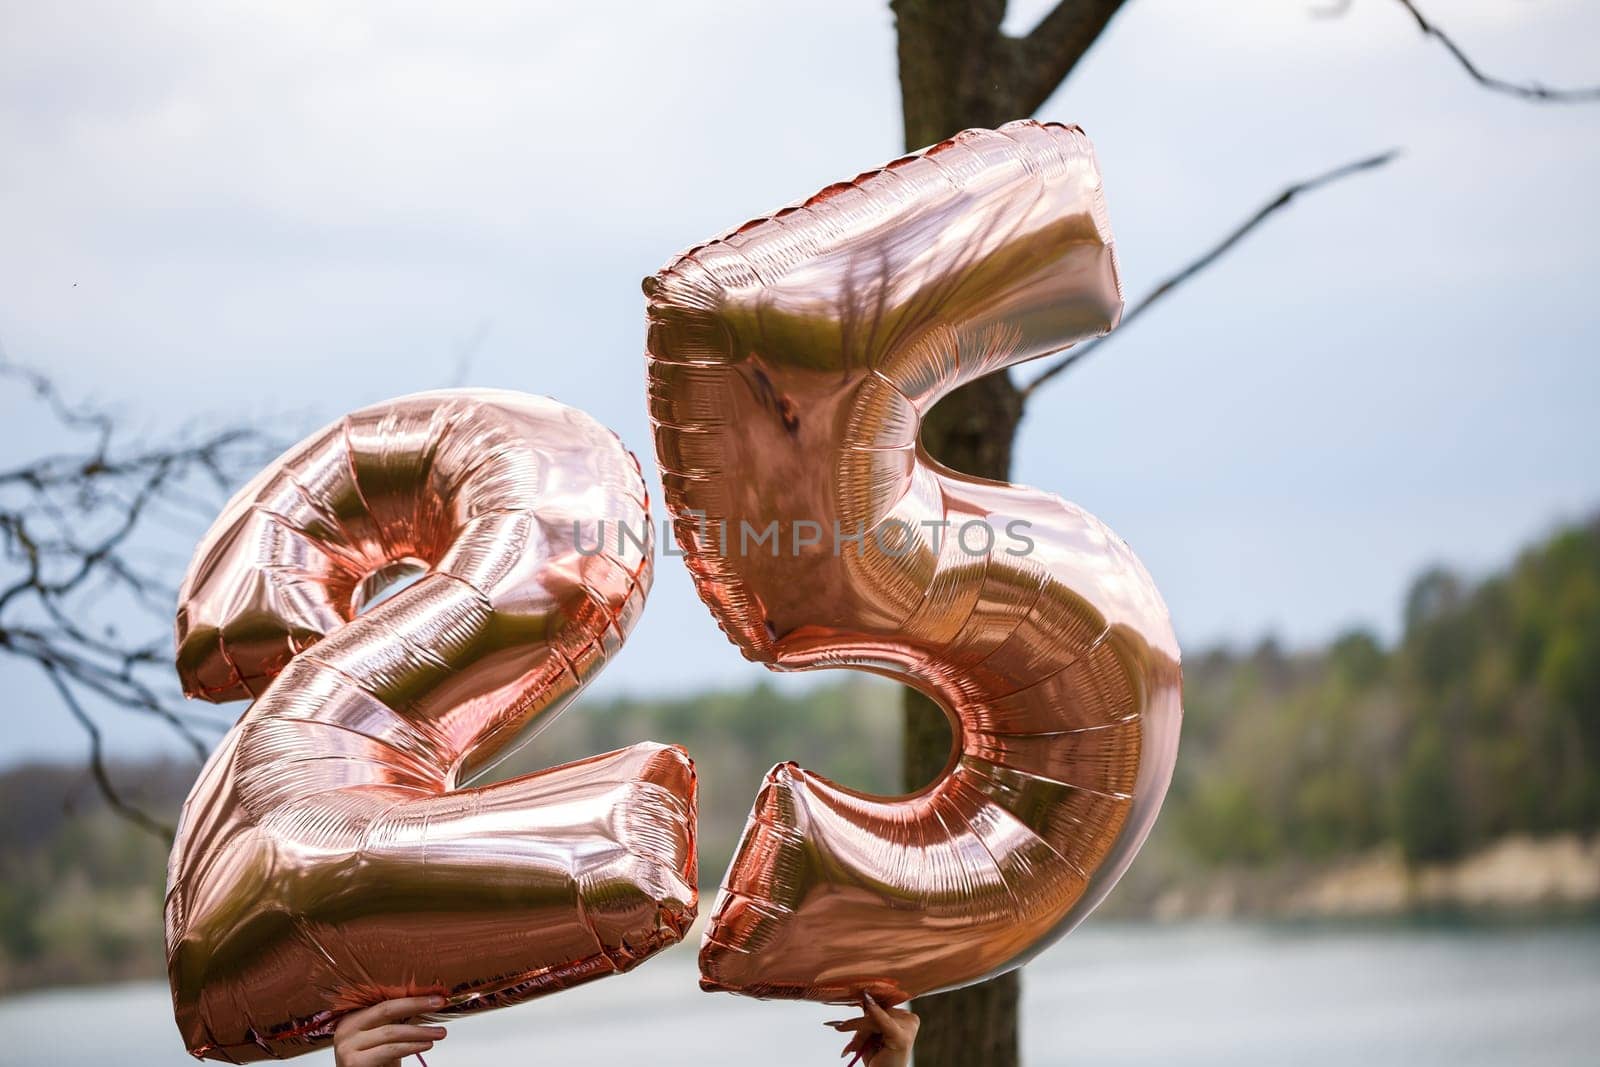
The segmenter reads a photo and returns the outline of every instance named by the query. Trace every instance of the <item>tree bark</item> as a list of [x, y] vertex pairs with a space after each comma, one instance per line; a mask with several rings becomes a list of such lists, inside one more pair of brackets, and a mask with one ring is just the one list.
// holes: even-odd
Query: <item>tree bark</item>
[[[1020, 1062], [1019, 1027], [1020, 969], [994, 979], [935, 996], [919, 998], [911, 1007], [922, 1019], [915, 1055], [917, 1067], [1015, 1067]], [[1002, 373], [984, 377], [951, 394], [930, 413], [922, 428], [922, 441], [937, 460], [957, 470], [998, 480], [1008, 477], [1015, 433], [1023, 411], [1022, 396], [1009, 377]], [[926, 695], [907, 689], [904, 704], [903, 776], [908, 792], [933, 780], [946, 766], [954, 741], [945, 712]]]
[[[897, 24], [899, 69], [906, 149], [916, 150], [971, 127], [994, 127], [1029, 115], [1047, 99], [1106, 26], [1124, 0], [1064, 0], [1025, 38], [1011, 38], [1001, 32], [1006, 0], [890, 0]], [[1015, 1067], [1019, 1062], [1018, 1014], [1020, 970], [995, 979], [939, 995], [919, 998], [912, 1007], [923, 1018], [915, 1053], [917, 1067]], [[1014, 439], [1024, 410], [1024, 395], [1004, 371], [965, 385], [941, 401], [923, 422], [921, 441], [933, 458], [958, 471], [996, 480], [1009, 479]], [[902, 776], [907, 790], [920, 788], [945, 769], [954, 743], [944, 711], [924, 694], [906, 690]]]

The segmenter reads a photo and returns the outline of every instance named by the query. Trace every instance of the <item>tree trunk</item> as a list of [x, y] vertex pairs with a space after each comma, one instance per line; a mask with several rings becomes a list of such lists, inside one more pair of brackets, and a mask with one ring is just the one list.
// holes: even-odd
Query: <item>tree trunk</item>
[[[971, 127], [993, 127], [1031, 114], [1051, 93], [1102, 30], [1124, 0], [1065, 0], [1026, 38], [1009, 38], [999, 31], [1007, 0], [890, 0], [896, 20], [906, 150], [916, 150]], [[1020, 1062], [1018, 1019], [1021, 971], [1012, 971], [998, 978], [944, 994], [920, 998], [912, 1005], [923, 1021], [915, 1052], [917, 1067], [1015, 1067]], [[1009, 480], [1014, 439], [1023, 414], [1024, 397], [1004, 371], [968, 384], [942, 400], [924, 421], [920, 440], [934, 458], [957, 471], [997, 480]], [[906, 690], [902, 777], [907, 791], [923, 787], [945, 768], [954, 744], [945, 712], [924, 694]]]
[[[1019, 1022], [1020, 970], [1014, 970], [995, 979], [915, 1001], [912, 1007], [922, 1019], [915, 1055], [917, 1067], [1015, 1067], [1019, 1062]], [[1008, 477], [1015, 433], [1022, 414], [1022, 395], [1003, 372], [980, 379], [951, 394], [930, 413], [923, 426], [922, 439], [933, 456], [956, 470], [996, 479]], [[903, 760], [904, 785], [909, 792], [926, 784], [945, 768], [954, 742], [945, 712], [927, 696], [909, 689], [905, 693]]]

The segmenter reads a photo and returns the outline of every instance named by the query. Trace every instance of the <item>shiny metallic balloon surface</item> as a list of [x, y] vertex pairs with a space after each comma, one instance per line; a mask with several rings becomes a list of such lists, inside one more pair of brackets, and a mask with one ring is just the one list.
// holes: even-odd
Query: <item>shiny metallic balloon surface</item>
[[[1109, 331], [1123, 307], [1099, 173], [1088, 141], [1079, 129], [1029, 122], [964, 133], [690, 250], [647, 281], [649, 404], [670, 515], [701, 596], [744, 655], [780, 671], [845, 666], [886, 674], [933, 695], [949, 712], [957, 747], [937, 782], [907, 798], [866, 797], [789, 763], [774, 768], [760, 791], [701, 948], [702, 986], [758, 996], [847, 1001], [866, 991], [891, 1002], [970, 983], [1018, 966], [1080, 922], [1119, 878], [1150, 830], [1172, 774], [1181, 716], [1179, 652], [1162, 598], [1129, 547], [1093, 516], [1049, 493], [967, 477], [942, 468], [918, 447], [918, 426], [938, 399], [961, 384]], [[1085, 454], [1064, 459], [1064, 472], [1095, 461]]]
[[[179, 597], [178, 668], [188, 694], [213, 700], [255, 698], [206, 766], [187, 802], [170, 864], [166, 913], [169, 971], [178, 1026], [191, 1053], [233, 1062], [294, 1055], [325, 1044], [342, 1012], [392, 996], [444, 994], [447, 1016], [508, 1004], [627, 969], [679, 939], [695, 915], [695, 773], [682, 749], [648, 743], [494, 785], [460, 786], [554, 716], [618, 649], [642, 610], [651, 577], [651, 549], [612, 535], [617, 521], [648, 531], [648, 501], [637, 463], [612, 433], [585, 414], [548, 399], [501, 391], [444, 391], [407, 397], [355, 412], [291, 449], [237, 495], [199, 545]], [[406, 567], [424, 572], [415, 583], [357, 615], [371, 591]]]

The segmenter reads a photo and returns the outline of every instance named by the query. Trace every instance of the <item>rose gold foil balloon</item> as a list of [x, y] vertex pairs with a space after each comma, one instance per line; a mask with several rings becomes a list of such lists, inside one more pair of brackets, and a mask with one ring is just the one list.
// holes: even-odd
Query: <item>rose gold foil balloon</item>
[[[178, 1025], [192, 1054], [235, 1062], [294, 1055], [325, 1043], [341, 1013], [390, 996], [445, 994], [447, 1016], [508, 1004], [626, 969], [679, 939], [695, 914], [695, 775], [684, 751], [650, 743], [493, 785], [457, 788], [535, 728], [549, 722], [619, 648], [643, 607], [651, 573], [651, 548], [612, 535], [618, 523], [647, 532], [649, 506], [637, 463], [612, 433], [584, 414], [547, 399], [500, 391], [447, 391], [411, 396], [358, 411], [294, 447], [238, 494], [200, 544], [179, 597], [178, 669], [189, 694], [213, 700], [256, 698], [207, 764], [187, 802], [170, 864], [166, 914], [169, 970]], [[418, 581], [358, 616], [358, 606], [384, 577], [410, 565], [426, 571]]]
[[744, 655], [780, 671], [845, 666], [888, 674], [933, 696], [948, 710], [957, 745], [947, 769], [931, 786], [903, 799], [860, 795], [789, 763], [774, 768], [758, 796], [701, 949], [702, 986], [759, 996], [847, 1001], [867, 992], [892, 1002], [973, 982], [1018, 966], [1080, 922], [1124, 872], [1152, 825], [1172, 773], [1181, 715], [1179, 653], [1162, 599], [1132, 551], [1097, 519], [1052, 494], [966, 477], [938, 466], [917, 445], [919, 423], [938, 399], [962, 383], [1111, 330], [1123, 307], [1100, 180], [1089, 143], [1078, 129], [1028, 122], [964, 133], [690, 250], [647, 281], [650, 408], [669, 510], [699, 593]]

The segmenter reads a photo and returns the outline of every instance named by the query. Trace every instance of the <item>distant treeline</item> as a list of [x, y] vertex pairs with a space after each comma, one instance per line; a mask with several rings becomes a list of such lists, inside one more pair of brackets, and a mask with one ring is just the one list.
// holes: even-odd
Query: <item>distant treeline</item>
[[[0, 774], [0, 990], [162, 975], [162, 902], [167, 847], [155, 837], [108, 809], [84, 766], [23, 766]], [[860, 676], [798, 692], [764, 683], [748, 690], [659, 699], [581, 700], [523, 749], [494, 769], [493, 778], [509, 777], [649, 740], [681, 743], [692, 753], [699, 773], [701, 886], [708, 907], [763, 776], [774, 763], [790, 758], [853, 787], [876, 792], [894, 792], [898, 786], [900, 717], [895, 687]], [[111, 774], [125, 798], [171, 825], [199, 767], [192, 763], [162, 762], [113, 764]]]
[[[1439, 569], [1420, 576], [1407, 596], [1403, 637], [1391, 648], [1366, 632], [1352, 632], [1313, 652], [1285, 652], [1270, 640], [1247, 652], [1190, 652], [1185, 661], [1186, 718], [1176, 780], [1156, 832], [1113, 906], [1124, 914], [1142, 907], [1163, 883], [1203, 869], [1328, 861], [1390, 842], [1416, 863], [1448, 859], [1507, 834], [1600, 830], [1600, 519], [1567, 529], [1522, 554], [1506, 572], [1476, 583]], [[650, 739], [684, 744], [700, 768], [702, 888], [708, 907], [762, 776], [776, 762], [789, 758], [856, 789], [893, 793], [899, 784], [899, 714], [896, 688], [878, 679], [840, 675], [841, 680], [796, 692], [764, 684], [742, 692], [582, 701], [496, 772], [506, 777]], [[166, 846], [107, 809], [82, 767], [22, 767], [0, 776], [0, 989], [161, 974], [160, 909]], [[129, 796], [171, 822], [195, 772], [193, 765], [162, 762], [118, 765], [113, 773]]]
[[1315, 653], [1287, 654], [1268, 641], [1244, 656], [1219, 651], [1185, 658], [1185, 722], [1175, 785], [1162, 821], [1165, 839], [1204, 865], [1269, 863], [1286, 858], [1317, 860], [1396, 841], [1413, 862], [1449, 860], [1508, 833], [1594, 832], [1600, 825], [1600, 519], [1567, 529], [1522, 554], [1507, 571], [1475, 584], [1440, 568], [1416, 579], [1405, 601], [1403, 637], [1389, 649], [1367, 632], [1352, 631]]
[[[0, 981], [0, 990], [55, 984], [110, 981], [163, 973], [161, 908], [167, 848], [157, 839], [109, 811], [83, 768], [26, 765], [0, 775]], [[118, 783], [153, 810], [174, 815], [196, 770], [192, 765], [153, 763], [115, 767]]]

